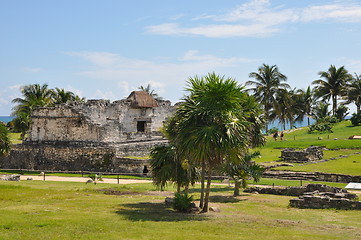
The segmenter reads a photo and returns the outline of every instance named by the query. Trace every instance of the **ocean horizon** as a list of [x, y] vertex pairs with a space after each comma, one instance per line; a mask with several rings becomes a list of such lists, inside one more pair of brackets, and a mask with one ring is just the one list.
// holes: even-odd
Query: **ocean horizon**
[[16, 117], [13, 116], [0, 116], [0, 121], [6, 123], [10, 122], [11, 121]]

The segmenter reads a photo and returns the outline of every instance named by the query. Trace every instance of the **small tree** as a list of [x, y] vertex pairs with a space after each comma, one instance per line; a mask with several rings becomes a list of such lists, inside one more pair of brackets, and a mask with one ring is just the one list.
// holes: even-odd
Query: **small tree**
[[162, 190], [164, 190], [164, 188], [167, 184], [169, 182], [176, 184], [178, 194], [180, 191], [181, 187], [184, 187], [187, 192], [190, 184], [194, 185], [198, 178], [198, 173], [197, 169], [193, 166], [186, 160], [181, 158], [177, 152], [175, 146], [157, 146], [152, 149], [150, 154], [151, 158], [150, 166], [151, 164], [153, 183], [157, 186]]
[[247, 181], [251, 178], [256, 182], [258, 182], [263, 174], [265, 169], [261, 166], [252, 161], [252, 157], [253, 158], [260, 156], [260, 152], [255, 152], [253, 153], [247, 153], [242, 159], [238, 159], [236, 162], [232, 161], [228, 161], [224, 164], [223, 169], [224, 173], [226, 174], [234, 180], [235, 184], [234, 192], [234, 196], [240, 196], [240, 188], [247, 188]]
[[5, 125], [0, 122], [0, 156], [5, 156], [10, 152], [11, 148], [11, 141], [10, 139], [8, 130]]

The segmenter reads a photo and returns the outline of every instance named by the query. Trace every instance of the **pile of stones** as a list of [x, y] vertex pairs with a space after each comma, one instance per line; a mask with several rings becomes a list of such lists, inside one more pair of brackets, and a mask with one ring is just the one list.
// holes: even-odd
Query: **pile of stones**
[[286, 162], [297, 163], [302, 163], [316, 161], [321, 160], [323, 157], [323, 151], [324, 147], [316, 146], [312, 146], [302, 150], [291, 148], [287, 148], [282, 150], [281, 153], [281, 159]]
[[20, 175], [16, 175], [12, 174], [11, 175], [7, 174], [4, 174], [0, 175], [0, 180], [7, 181], [20, 181]]

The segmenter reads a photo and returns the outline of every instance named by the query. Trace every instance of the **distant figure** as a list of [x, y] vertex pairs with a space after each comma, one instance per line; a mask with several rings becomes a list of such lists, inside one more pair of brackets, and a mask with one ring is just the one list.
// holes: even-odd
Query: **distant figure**
[[280, 134], [280, 140], [283, 141], [284, 133], [284, 132], [283, 130]]
[[144, 166], [143, 173], [144, 176], [148, 176], [147, 175], [149, 171], [147, 168], [147, 166]]
[[274, 140], [277, 141], [278, 133], [278, 131], [276, 131], [273, 135]]

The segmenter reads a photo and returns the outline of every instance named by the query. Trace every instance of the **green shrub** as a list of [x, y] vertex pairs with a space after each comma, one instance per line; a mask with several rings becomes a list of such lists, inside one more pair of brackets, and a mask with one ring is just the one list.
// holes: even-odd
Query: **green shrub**
[[191, 194], [190, 196], [186, 193], [175, 193], [175, 196], [173, 200], [173, 209], [180, 212], [190, 212], [192, 207], [193, 197]]
[[309, 127], [308, 133], [323, 133], [328, 132], [332, 133], [333, 132], [332, 130], [333, 124], [337, 123], [338, 121], [336, 117], [332, 116], [328, 116], [326, 117], [317, 119], [317, 122]]
[[274, 133], [279, 131], [279, 129], [275, 127], [272, 128], [268, 130], [268, 134], [273, 135], [271, 134], [275, 134]]
[[360, 125], [361, 121], [361, 113], [357, 114], [358, 113], [353, 113], [351, 119], [350, 119], [352, 123], [353, 126], [357, 126]]

